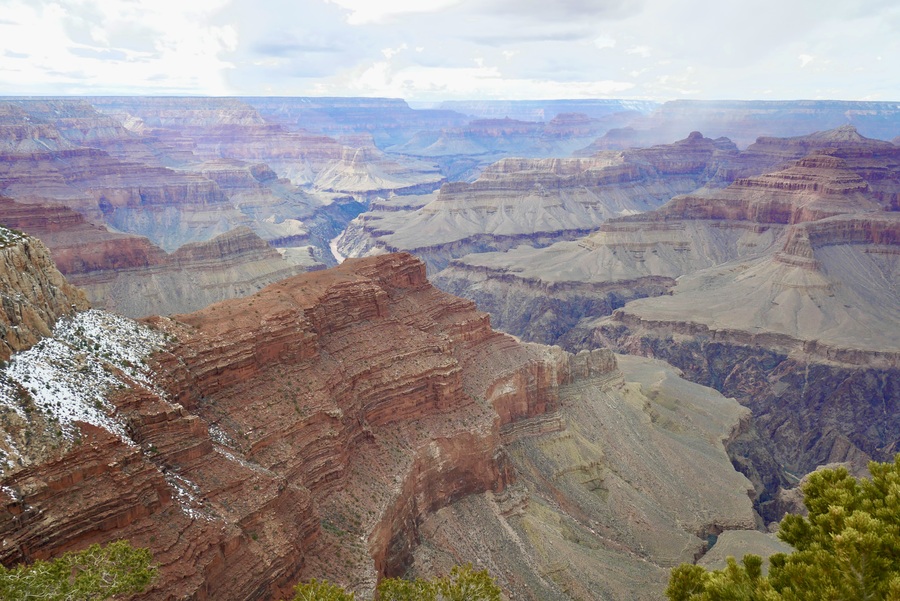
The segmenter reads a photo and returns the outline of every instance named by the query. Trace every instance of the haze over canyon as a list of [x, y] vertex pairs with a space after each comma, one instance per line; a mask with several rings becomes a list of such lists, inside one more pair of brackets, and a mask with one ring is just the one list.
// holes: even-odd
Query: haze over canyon
[[685, 561], [721, 567], [725, 556], [784, 551], [773, 533], [784, 514], [803, 510], [798, 483], [820, 466], [839, 463], [862, 476], [869, 460], [892, 460], [900, 445], [900, 103], [865, 101], [452, 100], [417, 109], [400, 99], [339, 97], [0, 97], [0, 562], [11, 566], [122, 538], [152, 551], [160, 576], [137, 599], [283, 599], [300, 580], [324, 577], [368, 598], [384, 576], [431, 577], [467, 561], [487, 570], [510, 600], [661, 600], [671, 568]]

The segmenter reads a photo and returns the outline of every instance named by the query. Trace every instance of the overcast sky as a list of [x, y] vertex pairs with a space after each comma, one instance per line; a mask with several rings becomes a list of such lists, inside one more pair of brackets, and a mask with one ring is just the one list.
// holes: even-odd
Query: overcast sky
[[662, 100], [687, 98], [900, 100], [900, 3], [896, 0], [87, 0], [0, 0], [0, 95], [121, 94], [390, 96], [416, 101], [493, 98], [520, 99], [605, 97]]

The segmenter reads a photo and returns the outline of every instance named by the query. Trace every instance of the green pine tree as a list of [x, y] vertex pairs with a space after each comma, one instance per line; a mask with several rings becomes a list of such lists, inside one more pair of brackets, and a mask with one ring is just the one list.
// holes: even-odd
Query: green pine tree
[[79, 552], [70, 552], [50, 561], [37, 561], [29, 565], [21, 565], [10, 569], [0, 566], [0, 599], [14, 599], [18, 600], [37, 599], [44, 601], [101, 601], [117, 595], [127, 595], [143, 591], [155, 577], [157, 572], [148, 549], [134, 548], [126, 541], [120, 540], [103, 547], [97, 544]]
[[768, 577], [762, 576], [761, 558], [751, 555], [745, 556], [741, 566], [731, 557], [725, 569], [708, 572], [701, 567], [684, 564], [673, 570], [666, 593], [670, 601], [724, 601], [728, 600], [773, 601], [900, 601], [900, 453], [893, 462], [869, 464], [871, 479], [856, 479], [845, 469], [821, 470], [812, 474], [803, 489], [808, 517], [786, 515], [777, 536], [795, 548], [793, 553], [772, 555]]

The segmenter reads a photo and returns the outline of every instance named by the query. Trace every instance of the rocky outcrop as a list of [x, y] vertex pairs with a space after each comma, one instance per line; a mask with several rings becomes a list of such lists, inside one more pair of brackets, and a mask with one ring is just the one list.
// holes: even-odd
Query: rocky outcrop
[[[637, 358], [618, 357], [618, 369], [596, 369], [560, 387], [560, 408], [548, 416], [519, 421], [507, 428], [504, 441], [518, 481], [500, 494], [471, 495], [439, 510], [423, 523], [424, 543], [416, 550], [413, 571], [418, 574], [447, 570], [459, 558], [473, 559], [490, 570], [510, 597], [529, 599], [659, 599], [663, 592], [669, 567], [705, 553], [705, 536], [734, 528], [753, 528], [754, 519], [745, 492], [749, 482], [742, 477], [720, 480], [718, 462], [723, 460], [719, 437], [726, 437], [747, 412], [728, 400], [681, 381], [667, 365]], [[686, 442], [700, 429], [710, 433], [707, 442], [688, 450]], [[593, 351], [591, 361], [605, 361], [604, 351]], [[721, 483], [714, 488], [704, 473]]]
[[207, 241], [237, 227], [249, 226], [261, 237], [292, 255], [310, 255], [310, 245], [319, 263], [335, 264], [328, 245], [371, 198], [402, 192], [432, 191], [443, 179], [435, 166], [402, 157], [388, 157], [371, 145], [371, 137], [344, 138], [343, 143], [325, 135], [266, 121], [253, 107], [238, 99], [132, 97], [128, 98], [11, 99], [0, 104], [0, 191], [20, 202], [64, 207], [78, 212], [91, 224], [148, 238], [152, 244], [170, 253], [184, 244]]
[[83, 293], [68, 283], [55, 267], [47, 249], [40, 241], [0, 225], [0, 329], [0, 360], [6, 361], [12, 353], [25, 350], [50, 333], [57, 320], [62, 317], [87, 308], [89, 304]]
[[433, 192], [446, 180], [436, 166], [425, 163], [406, 161], [400, 163], [391, 159], [368, 141], [357, 141], [353, 147], [344, 147], [340, 160], [329, 163], [317, 176], [314, 183], [317, 188], [330, 192], [350, 194], [366, 200], [396, 194], [400, 195]]
[[[643, 360], [619, 359], [603, 349], [573, 355], [556, 348], [522, 343], [490, 329], [489, 319], [469, 302], [438, 291], [425, 280], [425, 266], [407, 254], [348, 261], [336, 269], [289, 278], [244, 300], [225, 301], [192, 314], [150, 319], [143, 325], [95, 312], [55, 334], [60, 345], [110, 377], [105, 384], [68, 381], [81, 418], [60, 411], [31, 384], [37, 409], [22, 416], [32, 430], [43, 424], [36, 415], [56, 415], [63, 432], [51, 453], [26, 465], [7, 467], [0, 488], [5, 510], [0, 511], [1, 561], [12, 564], [122, 537], [153, 550], [160, 577], [141, 599], [280, 599], [301, 577], [324, 577], [369, 593], [380, 576], [441, 569], [440, 563], [421, 563], [428, 556], [482, 558], [492, 539], [509, 546], [488, 565], [507, 591], [527, 599], [633, 598], [633, 586], [658, 596], [668, 566], [703, 552], [705, 531], [754, 527], [747, 480], [732, 470], [721, 443], [740, 424], [744, 410], [716, 393], [680, 382], [670, 368]], [[454, 537], [455, 515], [473, 503], [486, 512], [468, 525], [470, 536]], [[64, 365], [75, 357], [39, 355], [12, 361], [49, 361]], [[548, 577], [562, 557], [577, 559], [568, 572]], [[20, 402], [1, 389], [0, 404], [14, 413]], [[128, 355], [134, 339], [156, 354]], [[599, 565], [619, 565], [616, 571], [597, 579]]]
[[285, 256], [273, 248], [246, 226], [229, 231], [206, 242], [187, 244], [152, 265], [122, 266], [72, 274], [69, 278], [84, 289], [95, 305], [133, 317], [198, 310], [212, 303], [227, 299], [244, 297], [282, 279], [325, 266], [310, 253]]
[[452, 110], [430, 109], [412, 109], [404, 100], [395, 98], [373, 98], [305, 97], [297, 98], [272, 97], [243, 99], [247, 104], [254, 107], [266, 120], [283, 125], [290, 130], [299, 128], [337, 138], [347, 136], [370, 135], [378, 147], [383, 148], [405, 143], [419, 131], [436, 131], [459, 126], [470, 120], [468, 116]]
[[629, 112], [633, 113], [648, 114], [658, 107], [658, 103], [650, 101], [643, 101], [612, 99], [562, 99], [558, 100], [481, 100], [443, 101], [440, 108], [453, 110], [482, 119], [502, 119], [507, 118], [521, 121], [548, 122], [557, 119], [561, 115], [575, 113], [583, 114], [592, 119], [601, 119], [608, 116]]
[[351, 226], [338, 243], [338, 248], [345, 256], [360, 256], [371, 252], [407, 250], [422, 258], [434, 272], [444, 268], [450, 260], [471, 253], [508, 249], [524, 243], [540, 246], [584, 235], [611, 217], [643, 211], [654, 207], [677, 193], [695, 190], [716, 172], [716, 163], [735, 150], [720, 141], [709, 140], [696, 133], [673, 145], [579, 159], [505, 159], [484, 170], [479, 179], [471, 184], [456, 182], [445, 184], [431, 202], [412, 211], [373, 211], [363, 215]]
[[[754, 411], [753, 429], [729, 443], [733, 459], [755, 483], [760, 494], [760, 509], [768, 521], [781, 517], [773, 495], [824, 461], [889, 459], [897, 448], [896, 424], [884, 417], [895, 403], [900, 323], [896, 301], [897, 212], [891, 211], [898, 188], [896, 146], [863, 138], [849, 127], [836, 131], [785, 141], [783, 148], [815, 151], [782, 170], [737, 180], [726, 189], [711, 188], [676, 198], [658, 210], [611, 220], [587, 237], [542, 249], [522, 248], [457, 259], [434, 279], [442, 287], [473, 299], [492, 314], [497, 325], [525, 338], [560, 344], [571, 350], [603, 346], [665, 359], [685, 371], [689, 378], [734, 396]], [[763, 146], [780, 147], [776, 140], [762, 141]]]

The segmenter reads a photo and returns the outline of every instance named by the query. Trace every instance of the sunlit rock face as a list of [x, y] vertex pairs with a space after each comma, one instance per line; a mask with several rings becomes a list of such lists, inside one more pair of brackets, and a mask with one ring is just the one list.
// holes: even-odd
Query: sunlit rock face
[[526, 247], [456, 259], [434, 279], [444, 289], [471, 298], [492, 314], [496, 326], [529, 339], [561, 344], [570, 349], [601, 345], [666, 359], [695, 379], [735, 397], [754, 411], [756, 427], [764, 442], [734, 442], [734, 454], [752, 459], [745, 467], [767, 499], [794, 474], [802, 474], [825, 462], [848, 460], [861, 467], [868, 458], [889, 459], [897, 448], [897, 425], [883, 409], [896, 405], [900, 319], [897, 303], [898, 193], [900, 189], [900, 148], [886, 142], [866, 139], [849, 127], [787, 140], [762, 139], [726, 166], [738, 170], [808, 153], [768, 173], [735, 179], [727, 188], [713, 187], [677, 197], [655, 211], [611, 220], [584, 238], [539, 249]]
[[[755, 527], [750, 482], [731, 467], [722, 442], [746, 428], [747, 411], [714, 391], [684, 382], [664, 363], [615, 356], [603, 348], [572, 355], [559, 348], [523, 343], [491, 329], [488, 318], [469, 302], [437, 290], [426, 281], [424, 264], [407, 254], [349, 260], [338, 268], [289, 278], [247, 298], [224, 301], [198, 312], [136, 322], [97, 309], [62, 318], [48, 338], [13, 356], [0, 374], [0, 423], [3, 427], [0, 532], [7, 543], [0, 552], [4, 564], [44, 557], [121, 537], [152, 550], [161, 575], [141, 599], [279, 599], [301, 578], [324, 577], [370, 595], [379, 576], [444, 571], [447, 558], [460, 554], [486, 564], [507, 592], [528, 599], [613, 599], [656, 598], [663, 591], [667, 567], [703, 554], [708, 533]], [[546, 576], [564, 556], [569, 566], [551, 579]]]
[[0, 299], [0, 360], [7, 360], [12, 353], [27, 350], [42, 338], [49, 335], [58, 320], [88, 307], [88, 303], [83, 293], [68, 283], [55, 266], [46, 247], [39, 241], [20, 232], [0, 226]]

